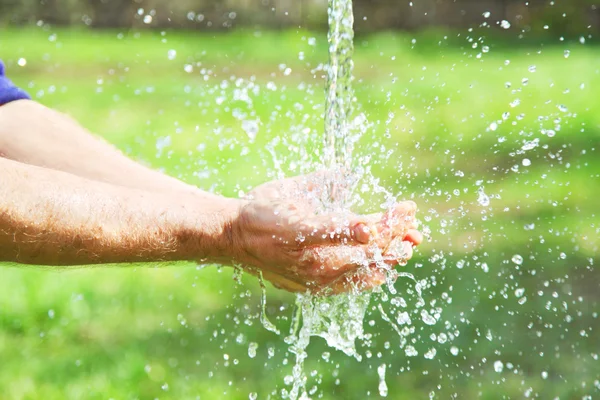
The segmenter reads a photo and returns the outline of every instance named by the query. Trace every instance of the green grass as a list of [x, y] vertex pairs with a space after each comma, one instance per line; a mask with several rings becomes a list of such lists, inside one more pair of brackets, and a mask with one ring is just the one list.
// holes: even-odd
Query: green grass
[[[600, 193], [600, 114], [598, 49], [576, 43], [523, 47], [485, 42], [474, 49], [468, 39], [447, 41], [441, 32], [416, 35], [383, 34], [359, 38], [355, 55], [357, 101], [373, 125], [357, 146], [356, 159], [373, 153], [372, 172], [395, 194], [418, 201], [422, 220], [432, 235], [406, 269], [428, 283], [423, 294], [429, 307], [443, 307], [442, 319], [434, 326], [425, 325], [413, 314], [414, 331], [410, 336], [420, 355], [409, 359], [399, 347], [397, 335], [374, 308], [369, 313], [372, 356], [359, 363], [327, 348], [321, 340], [312, 341], [306, 372], [318, 371], [309, 381], [325, 399], [378, 397], [377, 365], [388, 363], [387, 383], [393, 399], [427, 398], [431, 391], [439, 398], [522, 398], [531, 387], [531, 397], [568, 399], [598, 393], [597, 320], [599, 275], [596, 271], [600, 217], [596, 200]], [[214, 34], [141, 32], [107, 32], [29, 29], [1, 31], [0, 52], [11, 77], [44, 104], [65, 111], [133, 157], [208, 190], [234, 195], [275, 176], [274, 149], [284, 174], [306, 173], [317, 164], [323, 120], [324, 81], [318, 65], [327, 61], [324, 35], [300, 31]], [[230, 270], [183, 265], [169, 268], [116, 268], [55, 272], [24, 268], [0, 268], [0, 385], [2, 396], [13, 399], [247, 398], [250, 392], [279, 399], [293, 360], [282, 339], [263, 329], [258, 321], [259, 291], [256, 280], [246, 276], [242, 287], [235, 286]], [[288, 328], [293, 296], [269, 289], [269, 313], [284, 333]], [[261, 121], [258, 138], [252, 143], [234, 115], [239, 112]], [[237, 78], [240, 86], [259, 85], [250, 105], [234, 98]], [[477, 205], [478, 182], [492, 198], [490, 208]], [[414, 302], [407, 279], [396, 285], [402, 297]], [[493, 372], [496, 359], [515, 365], [512, 371]], [[377, 209], [382, 196], [374, 193], [361, 208]], [[306, 167], [296, 165], [303, 153], [291, 143], [307, 145]], [[446, 344], [434, 344], [430, 334], [453, 334]], [[248, 358], [248, 342], [259, 343], [257, 358]], [[522, 151], [523, 143], [539, 138], [538, 148]], [[159, 152], [156, 142], [170, 136], [172, 144]], [[527, 301], [519, 305], [515, 289], [524, 288]], [[421, 356], [432, 346], [438, 350], [433, 361]], [[520, 267], [509, 261], [515, 253], [526, 259]], [[509, 113], [494, 132], [489, 126]], [[541, 130], [556, 130], [554, 138], [541, 134]], [[328, 362], [320, 356], [325, 350], [333, 354]], [[178, 54], [172, 61], [166, 56], [172, 48]], [[308, 45], [308, 37], [317, 37], [317, 46]], [[451, 345], [461, 349], [457, 356], [450, 354]], [[476, 58], [484, 44], [491, 50]], [[28, 60], [24, 68], [16, 65], [19, 58]], [[184, 64], [194, 64], [192, 73], [185, 72]]]

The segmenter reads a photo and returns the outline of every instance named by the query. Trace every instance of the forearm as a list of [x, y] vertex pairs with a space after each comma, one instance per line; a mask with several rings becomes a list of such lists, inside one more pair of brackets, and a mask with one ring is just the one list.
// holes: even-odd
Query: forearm
[[171, 195], [104, 184], [62, 172], [38, 167], [0, 158], [0, 261], [42, 265], [77, 265], [155, 261], [204, 260], [211, 262], [227, 262], [231, 247], [231, 237], [228, 229], [236, 213], [236, 201], [210, 195]]
[[91, 134], [72, 119], [65, 115], [30, 100], [19, 100], [0, 107], [0, 156], [24, 163], [67, 172], [90, 179], [128, 187], [159, 191], [171, 190], [187, 192], [193, 192], [197, 189], [178, 180], [145, 167], [126, 157], [114, 147], [101, 139]]

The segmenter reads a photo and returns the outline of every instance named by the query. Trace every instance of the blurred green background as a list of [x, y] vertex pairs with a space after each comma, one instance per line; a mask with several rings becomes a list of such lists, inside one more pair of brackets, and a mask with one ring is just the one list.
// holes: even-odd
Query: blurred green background
[[[598, 258], [600, 175], [599, 53], [588, 25], [576, 21], [566, 26], [572, 35], [551, 34], [525, 35], [519, 30], [495, 30], [482, 26], [359, 33], [356, 40], [355, 67], [357, 103], [372, 125], [357, 147], [356, 162], [368, 162], [382, 186], [419, 204], [422, 223], [429, 237], [405, 269], [421, 281], [427, 310], [442, 313], [436, 325], [426, 325], [415, 307], [414, 283], [404, 278], [395, 285], [412, 319], [406, 334], [419, 355], [409, 357], [399, 345], [398, 333], [380, 317], [379, 304], [393, 316], [396, 311], [384, 294], [374, 294], [364, 327], [370, 336], [358, 346], [364, 355], [361, 363], [327, 347], [322, 339], [313, 339], [305, 369], [313, 398], [354, 399], [379, 398], [377, 367], [385, 362], [389, 398], [590, 399], [600, 395], [599, 322], [600, 275], [595, 268]], [[135, 159], [208, 190], [233, 196], [278, 175], [305, 173], [317, 162], [323, 123], [324, 84], [322, 64], [327, 62], [326, 33], [321, 30], [253, 28], [249, 26], [223, 31], [121, 28], [104, 30], [29, 24], [0, 29], [0, 53], [10, 77], [40, 102], [67, 113]], [[242, 286], [234, 282], [230, 268], [138, 265], [55, 272], [33, 268], [0, 267], [0, 397], [10, 399], [214, 399], [281, 398], [294, 362], [283, 337], [264, 330], [259, 321], [260, 288], [255, 278], [244, 276]], [[294, 296], [269, 288], [267, 297], [269, 318], [285, 333], [289, 328]], [[245, 132], [243, 120], [259, 121], [256, 140]], [[368, 208], [376, 208], [381, 196], [364, 194]], [[249, 356], [250, 343], [258, 344], [256, 357]], [[423, 356], [433, 348], [437, 351], [432, 360]]]

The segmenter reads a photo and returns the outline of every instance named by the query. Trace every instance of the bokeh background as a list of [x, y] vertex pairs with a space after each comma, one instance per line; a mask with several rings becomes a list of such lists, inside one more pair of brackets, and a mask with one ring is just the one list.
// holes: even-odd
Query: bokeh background
[[[305, 369], [312, 398], [329, 399], [380, 398], [377, 368], [385, 363], [389, 399], [507, 399], [511, 398], [590, 399], [600, 395], [599, 326], [600, 274], [596, 271], [600, 229], [600, 111], [599, 5], [593, 1], [456, 1], [446, 0], [380, 1], [355, 0], [355, 87], [358, 107], [372, 124], [356, 148], [355, 163], [370, 167], [382, 186], [401, 197], [416, 200], [428, 239], [404, 271], [412, 273], [422, 286], [426, 309], [437, 321], [427, 325], [416, 307], [414, 281], [399, 279], [394, 296], [387, 291], [374, 295], [364, 324], [369, 337], [359, 343], [361, 363], [330, 348], [319, 338], [312, 339]], [[324, 0], [134, 1], [100, 0], [0, 1], [0, 54], [10, 77], [43, 104], [66, 112], [133, 158], [207, 190], [233, 196], [273, 177], [308, 172], [319, 158], [325, 94], [323, 65], [327, 62], [327, 5]], [[294, 360], [285, 342], [295, 297], [269, 287], [266, 295], [268, 316], [284, 333], [278, 337], [260, 325], [260, 287], [250, 275], [235, 283], [231, 269], [182, 265], [141, 265], [61, 271], [9, 266], [0, 267], [0, 397], [8, 399], [244, 399], [285, 397]], [[380, 194], [364, 193], [371, 208], [378, 208]], [[418, 354], [404, 350], [399, 336], [406, 338]], [[404, 310], [412, 319], [401, 324], [395, 317]], [[381, 308], [391, 317], [395, 327], [382, 319]]]

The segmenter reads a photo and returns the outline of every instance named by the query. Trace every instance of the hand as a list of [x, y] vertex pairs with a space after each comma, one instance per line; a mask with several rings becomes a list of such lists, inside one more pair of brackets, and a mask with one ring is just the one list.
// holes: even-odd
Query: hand
[[422, 241], [422, 235], [417, 231], [415, 218], [416, 206], [413, 202], [401, 202], [386, 213], [363, 216], [345, 212], [318, 213], [326, 182], [324, 173], [270, 182], [258, 187], [247, 196], [233, 225], [235, 253], [235, 262], [255, 275], [261, 274], [277, 287], [294, 292], [309, 292], [321, 294], [332, 294], [350, 291], [360, 291], [384, 284], [387, 273], [398, 263], [403, 264], [411, 258], [413, 247]]

